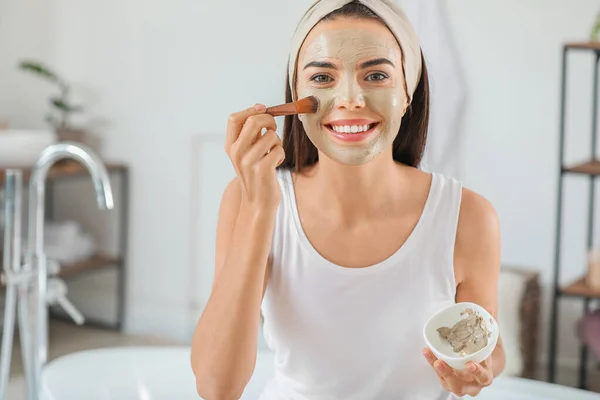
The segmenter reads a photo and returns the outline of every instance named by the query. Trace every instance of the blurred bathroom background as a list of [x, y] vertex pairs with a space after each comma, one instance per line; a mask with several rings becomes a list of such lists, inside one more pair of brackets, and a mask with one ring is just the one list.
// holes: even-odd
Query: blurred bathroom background
[[[97, 210], [89, 178], [72, 162], [61, 162], [50, 176], [47, 203], [46, 253], [59, 264], [50, 274], [66, 282], [68, 300], [87, 318], [84, 326], [76, 326], [58, 307], [53, 307], [50, 334], [50, 359], [89, 348], [135, 345], [190, 345], [192, 332], [208, 298], [212, 282], [214, 236], [221, 193], [234, 174], [223, 148], [227, 115], [258, 102], [270, 105], [283, 103], [288, 46], [294, 26], [311, 1], [257, 0], [253, 1], [59, 0], [4, 0], [0, 2], [0, 169], [17, 166], [27, 169], [44, 146], [59, 140], [75, 140], [88, 144], [103, 157], [113, 180], [116, 208], [110, 212]], [[507, 374], [546, 381], [548, 360], [555, 356], [558, 383], [579, 387], [583, 353], [588, 390], [600, 391], [599, 346], [590, 337], [600, 335], [595, 299], [600, 298], [600, 279], [589, 273], [597, 263], [592, 250], [600, 246], [598, 236], [588, 239], [588, 225], [598, 229], [598, 214], [589, 215], [590, 176], [600, 173], [595, 163], [562, 178], [562, 203], [556, 352], [550, 351], [549, 340], [553, 331], [550, 317], [553, 303], [560, 163], [559, 146], [563, 49], [566, 43], [589, 43], [568, 53], [564, 157], [567, 165], [590, 161], [593, 112], [594, 63], [600, 47], [594, 35], [600, 0], [438, 0], [430, 1], [404, 0], [406, 9], [419, 32], [432, 77], [434, 118], [424, 168], [453, 175], [494, 203], [502, 225], [503, 272], [500, 284], [500, 322], [508, 354]], [[15, 346], [10, 383], [14, 387], [23, 384], [19, 350]]]

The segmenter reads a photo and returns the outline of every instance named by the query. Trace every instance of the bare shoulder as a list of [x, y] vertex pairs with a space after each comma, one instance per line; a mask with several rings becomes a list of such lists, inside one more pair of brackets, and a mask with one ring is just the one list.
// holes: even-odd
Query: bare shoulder
[[474, 231], [499, 229], [499, 220], [495, 209], [490, 201], [481, 195], [467, 188], [462, 188], [462, 199], [460, 208], [459, 223], [459, 229], [464, 227], [466, 231], [476, 230]]
[[455, 250], [455, 260], [456, 274], [459, 281], [463, 281], [465, 277], [482, 274], [489, 274], [500, 268], [500, 225], [497, 213], [490, 201], [481, 195], [463, 187], [456, 237]]

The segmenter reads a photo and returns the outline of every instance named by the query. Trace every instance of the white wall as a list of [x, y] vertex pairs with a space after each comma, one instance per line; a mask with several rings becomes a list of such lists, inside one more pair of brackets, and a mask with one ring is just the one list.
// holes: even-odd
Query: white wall
[[[21, 125], [31, 127], [43, 127], [43, 118], [38, 117], [43, 114], [44, 100], [42, 96], [46, 93], [47, 85], [27, 85], [28, 79], [21, 79], [15, 68], [18, 59], [32, 54], [43, 59], [52, 57], [56, 44], [53, 38], [54, 8], [51, 2], [40, 0], [34, 0], [23, 2], [14, 0], [0, 2], [0, 119], [6, 118], [10, 120], [13, 125]], [[37, 120], [31, 116], [37, 116]]]
[[[6, 0], [0, 4], [0, 115], [8, 115], [16, 125], [39, 126], [45, 105], [41, 96], [50, 90], [30, 77], [15, 73], [13, 67], [19, 57], [37, 57], [49, 62], [78, 85], [77, 95], [89, 105], [88, 120], [103, 140], [103, 154], [130, 164], [132, 185], [127, 328], [135, 332], [154, 332], [186, 340], [208, 294], [212, 265], [200, 265], [211, 261], [212, 238], [206, 235], [214, 228], [214, 214], [198, 225], [196, 219], [216, 211], [222, 185], [232, 172], [223, 168], [224, 154], [194, 159], [205, 136], [217, 152], [228, 114], [257, 102], [272, 104], [282, 102], [288, 42], [298, 18], [310, 1], [247, 1], [229, 2], [110, 0], [101, 2], [66, 0]], [[506, 0], [502, 1], [444, 0], [468, 85], [467, 108], [463, 126], [462, 178], [468, 186], [489, 198], [498, 210], [503, 228], [503, 261], [540, 270], [547, 285], [553, 261], [560, 61], [560, 45], [565, 40], [586, 38], [599, 2], [592, 0]], [[573, 192], [568, 202], [573, 228], [565, 241], [570, 262], [565, 265], [565, 279], [579, 275], [583, 268], [584, 222], [580, 210], [586, 195]], [[583, 114], [569, 126], [585, 130], [569, 147], [569, 156], [574, 159], [586, 146], [589, 87], [586, 61], [579, 60], [574, 94]], [[566, 358], [576, 354], [572, 325], [580, 307], [577, 303], [564, 304], [574, 310], [564, 324], [562, 353]], [[209, 159], [215, 160], [211, 170], [194, 171], [194, 166]], [[209, 179], [215, 185], [198, 187], [196, 182]], [[544, 318], [542, 332], [548, 327]]]

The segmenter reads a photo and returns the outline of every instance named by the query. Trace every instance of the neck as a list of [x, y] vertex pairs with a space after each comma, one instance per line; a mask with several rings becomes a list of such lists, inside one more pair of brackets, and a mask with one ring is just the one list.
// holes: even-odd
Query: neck
[[320, 152], [318, 162], [315, 169], [315, 195], [322, 204], [327, 204], [332, 213], [337, 214], [344, 219], [359, 219], [383, 212], [398, 201], [398, 193], [403, 191], [403, 184], [390, 184], [390, 180], [403, 182], [405, 179], [408, 167], [402, 168], [393, 160], [391, 150], [382, 153], [368, 163], [360, 166], [347, 166], [332, 160]]

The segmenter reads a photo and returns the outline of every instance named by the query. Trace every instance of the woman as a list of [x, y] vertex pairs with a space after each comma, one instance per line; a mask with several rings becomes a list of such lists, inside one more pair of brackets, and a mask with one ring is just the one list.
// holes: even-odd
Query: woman
[[262, 313], [266, 340], [275, 353], [276, 373], [260, 399], [379, 399], [447, 399], [477, 394], [503, 370], [504, 354], [500, 343], [488, 359], [458, 372], [436, 358], [424, 345], [421, 329], [432, 314], [451, 303], [467, 301], [477, 303], [496, 315], [500, 251], [499, 225], [494, 209], [484, 198], [462, 187], [458, 181], [418, 169], [425, 145], [429, 111], [428, 77], [416, 36], [403, 12], [389, 0], [317, 0], [301, 21], [295, 33], [289, 63], [287, 101], [314, 95], [320, 100], [318, 113], [286, 117], [282, 142], [276, 133], [277, 125], [261, 104], [233, 114], [228, 121], [226, 150], [238, 174], [223, 194], [217, 231], [216, 266], [212, 293], [193, 338], [192, 363], [200, 396], [206, 399], [239, 399], [253, 372]]

